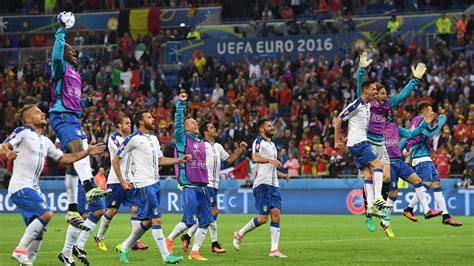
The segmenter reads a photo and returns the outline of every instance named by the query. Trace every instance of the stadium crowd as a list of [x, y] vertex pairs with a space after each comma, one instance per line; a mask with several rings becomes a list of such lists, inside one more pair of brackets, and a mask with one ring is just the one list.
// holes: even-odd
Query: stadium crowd
[[[81, 52], [78, 69], [83, 78], [83, 93], [87, 95], [94, 94], [98, 105], [87, 109], [83, 122], [91, 143], [104, 142], [115, 129], [114, 123], [121, 114], [130, 115], [138, 109], [150, 108], [157, 121], [156, 132], [166, 156], [173, 156], [173, 118], [177, 96], [181, 90], [187, 91], [192, 98], [191, 112], [200, 122], [209, 121], [217, 126], [226, 150], [232, 151], [242, 139], [251, 145], [254, 135], [254, 124], [258, 118], [267, 117], [273, 120], [276, 126], [274, 140], [280, 152], [280, 160], [292, 175], [330, 177], [355, 174], [355, 164], [349, 151], [336, 152], [333, 148], [334, 121], [340, 110], [355, 98], [355, 73], [357, 69], [356, 59], [361, 51], [345, 43], [340, 46], [339, 54], [330, 59], [313, 53], [301, 54], [293, 61], [285, 56], [256, 58], [246, 55], [241, 62], [223, 63], [208, 54], [199, 54], [190, 62], [186, 62], [176, 75], [178, 79], [167, 79], [168, 73], [158, 66], [161, 45], [177, 36], [172, 32], [163, 31], [157, 36], [147, 35], [134, 41], [127, 35], [117, 39], [108, 31], [104, 33], [89, 32], [85, 35], [78, 33], [68, 36], [68, 42], [80, 51], [83, 44], [118, 44], [118, 56], [111, 59], [107, 49], [95, 49]], [[441, 39], [434, 49], [425, 50], [414, 41], [405, 44], [394, 35], [389, 35], [377, 45], [370, 43], [365, 48], [374, 62], [368, 70], [369, 79], [385, 84], [390, 95], [397, 94], [410, 79], [410, 66], [423, 62], [427, 65], [428, 71], [420, 85], [393, 114], [399, 124], [409, 127], [409, 120], [416, 115], [416, 104], [422, 100], [430, 101], [435, 111], [446, 115], [449, 119], [440, 136], [435, 139], [435, 152], [433, 156], [441, 176], [445, 178], [451, 175], [472, 175], [474, 167], [474, 148], [472, 144], [474, 119], [474, 61], [472, 50], [474, 39], [472, 18], [467, 23], [461, 46], [449, 47]], [[3, 139], [18, 125], [17, 112], [28, 96], [35, 96], [41, 109], [47, 113], [50, 96], [51, 61], [44, 65], [43, 59], [31, 58], [25, 65], [3, 65], [0, 80], [0, 132]], [[104, 168], [106, 173], [110, 168], [109, 154], [93, 157], [94, 169]], [[136, 46], [143, 42], [149, 48], [138, 61], [133, 55]], [[63, 173], [64, 168], [48, 165], [43, 174], [59, 175]], [[164, 175], [174, 175], [174, 169], [167, 168], [160, 172]], [[48, 128], [48, 137], [55, 139], [53, 131]]]

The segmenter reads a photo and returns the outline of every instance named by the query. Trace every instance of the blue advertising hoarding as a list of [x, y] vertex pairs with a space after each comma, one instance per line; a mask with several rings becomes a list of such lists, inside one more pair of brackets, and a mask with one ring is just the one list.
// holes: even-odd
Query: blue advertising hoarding
[[[364, 210], [362, 193], [362, 189], [356, 188], [310, 189], [298, 188], [286, 189], [282, 188], [282, 195], [283, 203], [282, 212], [290, 214], [362, 214]], [[231, 188], [227, 189], [220, 189], [217, 201], [221, 213], [236, 214], [245, 213], [256, 213], [254, 198], [252, 189], [246, 188]], [[469, 189], [445, 188], [444, 193], [448, 209], [451, 214], [459, 216], [467, 216], [474, 215], [474, 189]], [[170, 213], [181, 213], [181, 192], [176, 189], [164, 188], [161, 192], [161, 206], [163, 214]], [[44, 189], [43, 193], [51, 209], [56, 212], [66, 212], [68, 207], [66, 192], [62, 189]], [[410, 189], [399, 190], [399, 195], [394, 207], [394, 213], [401, 213], [413, 196], [415, 196], [414, 190]], [[0, 213], [5, 213], [18, 212], [17, 208], [10, 200], [5, 189], [0, 189]], [[440, 209], [435, 203], [432, 194], [429, 194], [428, 201], [431, 208]], [[418, 205], [415, 209], [415, 214], [422, 214], [421, 208]], [[128, 212], [128, 208], [123, 208], [123, 212]]]
[[340, 48], [345, 42], [351, 50], [358, 46], [365, 48], [369, 40], [363, 33], [347, 33], [345, 34], [327, 34], [309, 35], [283, 36], [267, 38], [247, 38], [241, 39], [237, 38], [218, 40], [189, 41], [173, 42], [169, 42], [166, 44], [168, 59], [168, 63], [189, 62], [197, 52], [202, 52], [214, 56], [222, 63], [243, 62], [243, 56], [247, 54], [249, 57], [275, 57], [288, 56], [295, 59], [299, 53], [305, 53], [312, 52], [316, 58], [320, 55], [324, 55], [328, 59], [341, 52]]

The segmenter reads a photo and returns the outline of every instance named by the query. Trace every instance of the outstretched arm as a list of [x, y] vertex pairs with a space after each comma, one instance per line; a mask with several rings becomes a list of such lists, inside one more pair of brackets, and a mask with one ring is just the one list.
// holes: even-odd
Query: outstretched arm
[[174, 126], [174, 134], [176, 145], [178, 152], [184, 152], [185, 144], [186, 141], [184, 125], [184, 116], [186, 108], [187, 103], [186, 102], [187, 98], [187, 94], [182, 92], [179, 96], [179, 100], [176, 107]]
[[366, 72], [365, 68], [358, 67], [357, 72], [357, 85], [356, 96], [359, 97], [361, 96], [361, 89], [362, 83], [366, 82], [365, 81], [366, 76]]
[[184, 155], [184, 156], [180, 158], [166, 157], [160, 157], [159, 160], [159, 165], [174, 165], [180, 163], [184, 163], [189, 162], [192, 158], [192, 156], [190, 155]]
[[365, 68], [372, 62], [372, 59], [368, 59], [367, 56], [367, 52], [363, 52], [360, 56], [359, 59], [359, 66], [357, 70], [357, 89], [356, 91], [357, 95], [355, 96], [360, 97], [361, 95], [361, 89], [362, 83], [366, 82], [365, 81], [366, 72]]
[[394, 108], [396, 107], [410, 95], [417, 85], [419, 81], [420, 80], [416, 78], [412, 78], [406, 86], [400, 92], [400, 93], [394, 96], [389, 98], [388, 101], [390, 108]]
[[225, 160], [226, 162], [230, 164], [232, 163], [240, 157], [242, 153], [246, 151], [247, 149], [247, 143], [243, 141], [239, 144], [239, 149], [238, 149]]
[[404, 87], [400, 93], [393, 97], [388, 100], [391, 109], [397, 106], [410, 95], [413, 90], [414, 90], [418, 83], [421, 79], [426, 71], [426, 67], [423, 63], [419, 63], [416, 68], [412, 68], [413, 77], [408, 84]]
[[104, 144], [96, 144], [98, 145], [93, 145], [89, 146], [87, 150], [80, 151], [80, 152], [64, 154], [58, 161], [59, 163], [64, 164], [69, 164], [75, 162], [84, 158], [89, 155], [100, 154], [98, 153], [103, 153], [105, 146]]
[[64, 27], [60, 27], [56, 32], [55, 36], [55, 40], [52, 53], [52, 80], [56, 80], [60, 79], [65, 71], [65, 67], [66, 67], [64, 59], [64, 55], [65, 37], [67, 31]]

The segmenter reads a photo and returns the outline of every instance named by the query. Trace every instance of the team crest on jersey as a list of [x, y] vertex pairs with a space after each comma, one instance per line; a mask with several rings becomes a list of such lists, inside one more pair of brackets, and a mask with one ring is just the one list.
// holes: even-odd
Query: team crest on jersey
[[363, 195], [363, 190], [359, 189], [355, 189], [351, 191], [350, 191], [347, 197], [346, 202], [348, 210], [353, 214], [357, 215], [365, 212], [365, 209]]

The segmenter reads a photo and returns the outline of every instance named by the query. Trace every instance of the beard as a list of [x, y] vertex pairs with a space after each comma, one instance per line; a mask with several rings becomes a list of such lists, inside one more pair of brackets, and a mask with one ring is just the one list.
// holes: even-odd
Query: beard
[[275, 135], [274, 134], [272, 131], [265, 131], [264, 133], [266, 137], [271, 138]]
[[155, 128], [154, 124], [150, 123], [145, 123], [145, 125], [144, 125], [147, 130], [154, 130]]

